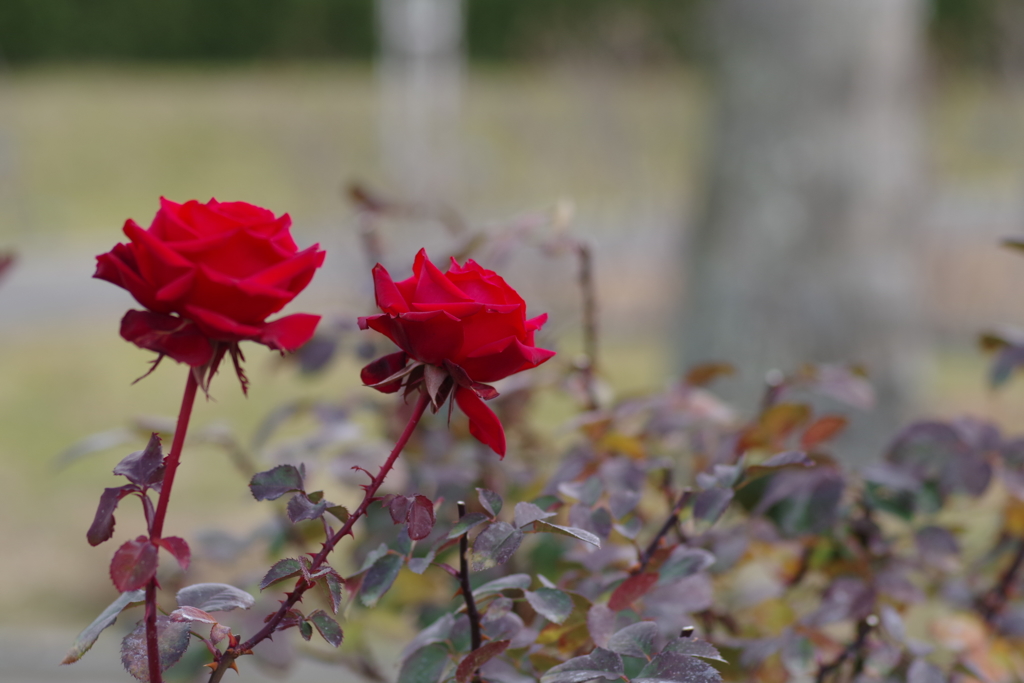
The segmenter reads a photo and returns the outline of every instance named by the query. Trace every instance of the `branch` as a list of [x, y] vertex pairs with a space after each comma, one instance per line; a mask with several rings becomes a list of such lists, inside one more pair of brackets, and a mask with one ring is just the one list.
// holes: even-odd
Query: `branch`
[[[468, 534], [464, 533], [460, 538], [459, 550], [460, 560], [460, 571], [459, 578], [470, 624], [471, 638], [471, 652], [481, 647], [482, 643], [480, 624], [480, 615], [476, 606], [469, 579], [469, 571], [467, 559], [468, 545]], [[466, 515], [466, 505], [464, 501], [457, 501], [459, 520]], [[474, 680], [479, 681], [479, 675], [474, 671]]]
[[996, 616], [1002, 612], [1014, 586], [1019, 581], [1019, 575], [1024, 564], [1024, 539], [1016, 539], [1017, 548], [1011, 563], [1003, 573], [995, 586], [984, 596], [978, 600], [978, 608], [985, 621], [991, 623]]
[[[430, 401], [426, 392], [421, 392], [407, 424], [391, 453], [376, 475], [366, 487], [363, 500], [338, 531], [325, 542], [321, 551], [313, 558], [309, 571], [314, 572], [323, 565], [327, 557], [344, 536], [349, 535], [356, 521], [366, 514], [368, 507], [375, 499], [375, 495], [411, 436]], [[247, 641], [224, 651], [209, 679], [209, 683], [218, 683], [234, 660], [242, 655], [251, 653], [252, 648], [274, 633], [278, 625], [288, 612], [315, 583], [308, 583], [300, 576], [293, 591], [289, 593], [279, 609], [268, 619], [264, 627]]]
[[586, 363], [582, 370], [584, 376], [588, 410], [596, 410], [598, 406], [594, 376], [597, 365], [598, 351], [598, 341], [595, 286], [593, 276], [592, 254], [589, 245], [580, 241], [577, 245], [577, 253], [579, 261], [579, 284], [583, 299], [583, 347]]
[[821, 666], [815, 679], [816, 683], [823, 683], [830, 674], [840, 668], [850, 657], [856, 657], [857, 664], [854, 673], [858, 673], [863, 664], [863, 659], [861, 652], [866, 642], [868, 636], [878, 621], [872, 623], [873, 615], [859, 621], [857, 625], [857, 635], [855, 641], [847, 646], [832, 663]]
[[675, 527], [679, 515], [690, 499], [692, 492], [687, 489], [680, 496], [673, 507], [668, 517], [659, 531], [641, 555], [639, 567], [631, 573], [635, 575], [643, 572], [646, 568], [664, 536]]

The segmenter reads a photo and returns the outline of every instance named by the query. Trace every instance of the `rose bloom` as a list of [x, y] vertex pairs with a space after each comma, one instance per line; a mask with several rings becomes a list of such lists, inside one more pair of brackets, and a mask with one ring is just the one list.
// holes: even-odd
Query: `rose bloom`
[[194, 200], [179, 204], [161, 197], [161, 207], [147, 230], [129, 218], [123, 229], [130, 243], [116, 245], [110, 252], [98, 255], [95, 276], [127, 289], [147, 311], [129, 311], [122, 320], [121, 336], [137, 345], [195, 367], [216, 364], [227, 349], [236, 355], [238, 341], [252, 340], [281, 351], [293, 351], [311, 338], [321, 316], [299, 313], [266, 322], [266, 318], [286, 305], [309, 283], [316, 269], [322, 265], [325, 254], [317, 244], [300, 251], [290, 235], [291, 218], [286, 214], [276, 218], [271, 211], [243, 202], [218, 202], [215, 198], [204, 204]]
[[505, 435], [499, 420], [483, 401], [498, 394], [486, 384], [539, 365], [554, 356], [555, 352], [534, 346], [534, 334], [547, 320], [546, 314], [528, 320], [525, 301], [500, 276], [469, 259], [462, 267], [453, 258], [447, 272], [440, 272], [422, 249], [416, 256], [411, 277], [395, 283], [385, 268], [378, 264], [373, 271], [377, 304], [384, 314], [359, 318], [360, 327], [373, 329], [385, 335], [401, 348], [400, 352], [378, 359], [364, 368], [362, 376], [365, 383], [387, 393], [398, 391], [404, 379], [406, 388], [414, 387], [422, 377], [428, 391], [437, 390], [438, 382], [432, 387], [428, 376], [438, 377], [436, 369], [402, 374], [409, 360], [444, 371], [449, 379], [432, 398], [436, 408], [453, 388], [455, 401], [469, 418], [471, 434], [503, 456], [505, 452]]

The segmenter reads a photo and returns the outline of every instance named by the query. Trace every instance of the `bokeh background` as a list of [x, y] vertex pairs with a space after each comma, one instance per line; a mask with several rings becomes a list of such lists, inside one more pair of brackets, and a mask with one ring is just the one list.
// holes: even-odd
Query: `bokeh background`
[[[133, 303], [125, 292], [91, 278], [95, 254], [109, 250], [128, 216], [147, 225], [161, 197], [250, 201], [292, 215], [299, 244], [322, 243], [330, 254], [321, 274], [291, 310], [329, 312], [339, 322], [370, 311], [368, 267], [348, 189], [353, 181], [421, 208], [381, 227], [389, 268], [401, 273], [421, 245], [442, 257], [459, 240], [429, 215], [458, 215], [468, 230], [518, 237], [564, 225], [594, 246], [604, 378], [617, 393], [662, 387], [696, 359], [728, 360], [742, 369], [722, 390], [742, 405], [756, 399], [766, 371], [804, 361], [863, 361], [880, 387], [880, 408], [861, 422], [876, 438], [850, 448], [865, 458], [902, 414], [984, 413], [1012, 426], [1024, 417], [1024, 393], [987, 391], [976, 333], [997, 324], [1024, 323], [1024, 260], [998, 243], [1024, 229], [1024, 15], [1016, 0], [431, 0], [4, 0], [0, 5], [0, 248], [17, 256], [0, 287], [0, 678], [13, 681], [111, 680], [117, 638], [109, 636], [74, 669], [55, 666], [73, 637], [114, 595], [104, 572], [112, 547], [90, 548], [83, 539], [99, 492], [126, 448], [112, 449], [58, 467], [58, 455], [89, 434], [125, 427], [134, 416], [173, 416], [183, 374], [168, 365], [134, 386], [149, 357], [117, 337], [118, 319]], [[310, 380], [258, 348], [250, 352], [251, 397], [246, 401], [227, 376], [219, 379], [212, 400], [197, 407], [196, 425], [224, 424], [245, 438], [273, 407], [292, 397], [334, 397], [357, 386], [354, 360]], [[536, 312], [551, 312], [547, 342], [570, 354], [580, 348], [580, 309], [574, 262], [533, 249], [527, 241], [502, 256], [502, 267]], [[184, 467], [169, 525], [184, 534], [212, 523], [244, 529], [252, 513], [245, 490], [221, 453], [200, 447]], [[129, 510], [117, 532], [132, 534]]]

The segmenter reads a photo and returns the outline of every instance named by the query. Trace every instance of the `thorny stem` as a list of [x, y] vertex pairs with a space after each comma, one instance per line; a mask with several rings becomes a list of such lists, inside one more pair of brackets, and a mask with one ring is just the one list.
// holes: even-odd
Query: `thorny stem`
[[583, 343], [586, 365], [583, 369], [588, 410], [596, 410], [598, 406], [594, 375], [597, 366], [598, 352], [598, 341], [595, 286], [593, 277], [592, 256], [590, 248], [586, 243], [581, 242], [576, 245], [579, 262], [579, 282], [583, 299]]
[[986, 622], [991, 622], [1003, 609], [1019, 577], [1020, 572], [1024, 564], [1024, 539], [1017, 539], [1016, 550], [1012, 561], [991, 591], [978, 601], [978, 608]]
[[[468, 550], [468, 534], [463, 534], [460, 539], [459, 549], [460, 563], [459, 579], [469, 618], [471, 635], [471, 648], [473, 652], [481, 647], [482, 642], [480, 626], [480, 616], [475, 603], [469, 579], [469, 571], [467, 558]], [[459, 520], [466, 515], [466, 505], [464, 501], [457, 501]], [[474, 673], [474, 679], [479, 680], [478, 676]]]
[[668, 534], [676, 525], [679, 515], [688, 502], [692, 494], [691, 490], [684, 490], [676, 502], [664, 524], [656, 535], [649, 544], [640, 557], [640, 563], [637, 569], [632, 572], [634, 575], [642, 573], [646, 568], [664, 536]]
[[[313, 559], [309, 569], [312, 574], [323, 565], [328, 555], [343, 537], [351, 534], [351, 530], [357, 520], [364, 516], [370, 504], [374, 502], [376, 493], [393, 467], [404, 447], [407, 443], [430, 402], [429, 397], [425, 391], [420, 394], [407, 424], [390, 455], [370, 483], [364, 487], [364, 497], [358, 508], [352, 513], [339, 530], [326, 540], [321, 551]], [[247, 641], [224, 651], [210, 677], [209, 683], [218, 683], [236, 658], [244, 654], [249, 654], [256, 645], [272, 635], [281, 621], [313, 584], [307, 583], [303, 578], [299, 578], [295, 588], [282, 603], [280, 608], [267, 620], [265, 626]]]
[[[159, 545], [173, 484], [197, 391], [198, 385], [195, 373], [190, 368], [170, 451], [165, 460], [165, 472], [157, 505], [149, 531], [150, 542]], [[156, 593], [157, 589], [157, 579], [155, 575], [147, 583], [145, 597], [145, 612], [147, 655], [150, 683], [162, 683], [158, 642]]]

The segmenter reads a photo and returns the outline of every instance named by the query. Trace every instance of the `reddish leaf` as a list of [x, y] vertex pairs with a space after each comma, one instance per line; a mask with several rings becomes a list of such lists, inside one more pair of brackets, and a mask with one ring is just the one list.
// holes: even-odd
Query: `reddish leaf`
[[190, 563], [190, 550], [188, 545], [184, 539], [172, 536], [160, 539], [160, 545], [174, 556], [183, 570], [187, 570]]
[[122, 498], [139, 489], [131, 484], [120, 487], [112, 488], [106, 488], [101, 495], [94, 519], [87, 533], [87, 539], [90, 545], [96, 546], [108, 540], [112, 537], [115, 524], [114, 513], [119, 502]]
[[618, 611], [628, 608], [635, 601], [644, 595], [656, 584], [659, 577], [657, 573], [643, 573], [630, 577], [617, 587], [610, 597], [608, 605], [611, 610]]
[[185, 606], [177, 609], [168, 616], [174, 621], [198, 621], [204, 623], [214, 624], [218, 623], [216, 618], [215, 618], [207, 612], [198, 608], [190, 606]]
[[383, 393], [395, 393], [402, 387], [402, 375], [389, 382], [385, 380], [397, 376], [405, 369], [408, 361], [408, 356], [404, 351], [399, 351], [374, 360], [361, 370], [360, 377], [364, 384], [372, 387]]
[[459, 665], [456, 672], [456, 679], [457, 683], [467, 683], [472, 677], [475, 672], [484, 664], [507, 649], [511, 641], [509, 639], [490, 642], [471, 652], [465, 657]]
[[719, 377], [735, 374], [735, 368], [731, 365], [727, 363], [717, 362], [711, 362], [698, 365], [690, 369], [687, 374], [685, 380], [685, 384], [692, 386], [705, 386]]
[[407, 517], [412, 501], [411, 497], [401, 495], [389, 494], [382, 499], [381, 504], [388, 508], [394, 523], [399, 524], [406, 521]]
[[816, 446], [831, 439], [843, 430], [847, 426], [847, 421], [844, 417], [836, 415], [826, 415], [816, 421], [808, 427], [801, 437], [801, 447], [806, 450], [811, 450]]
[[117, 475], [124, 476], [132, 482], [144, 486], [152, 486], [161, 482], [163, 478], [164, 466], [164, 459], [162, 454], [160, 437], [154, 432], [144, 450], [135, 452], [127, 456], [114, 468], [113, 473]]
[[430, 534], [435, 522], [433, 503], [426, 497], [422, 495], [417, 495], [413, 500], [407, 514], [407, 518], [409, 526], [408, 531], [410, 538], [414, 540], [421, 540]]
[[135, 540], [129, 541], [122, 545], [115, 553], [110, 566], [110, 575], [115, 587], [122, 592], [133, 591], [145, 587], [148, 582], [155, 574], [158, 564], [157, 547], [151, 543], [147, 537], [139, 535]]

